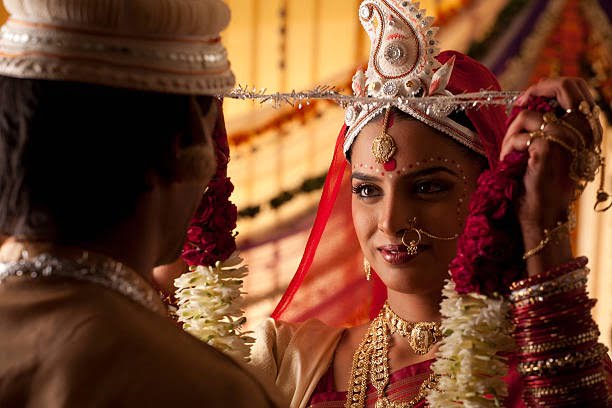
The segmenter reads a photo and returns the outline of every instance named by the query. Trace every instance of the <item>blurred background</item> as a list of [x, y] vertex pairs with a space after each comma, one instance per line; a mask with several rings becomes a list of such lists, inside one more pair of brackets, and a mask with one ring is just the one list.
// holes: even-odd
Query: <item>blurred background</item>
[[[271, 313], [299, 264], [316, 210], [321, 189], [338, 132], [343, 122], [343, 111], [333, 103], [317, 101], [301, 108], [286, 106], [279, 109], [253, 102], [225, 100], [225, 108], [232, 158], [229, 171], [236, 188], [233, 198], [240, 211], [238, 245], [250, 267], [250, 274], [245, 283], [248, 325], [252, 327]], [[466, 53], [487, 65], [497, 75], [506, 90], [522, 90], [542, 76], [580, 76], [590, 84], [604, 112], [602, 116], [607, 134], [611, 135], [612, 67], [612, 0], [424, 0], [419, 3], [436, 19], [442, 49], [453, 49]], [[226, 0], [232, 11], [232, 22], [223, 36], [239, 84], [274, 91], [309, 90], [318, 85], [333, 85], [349, 94], [351, 77], [358, 67], [367, 65], [369, 42], [356, 17], [360, 0]], [[585, 192], [577, 207], [578, 226], [574, 234], [575, 252], [590, 258], [590, 293], [599, 300], [594, 314], [602, 331], [602, 341], [610, 347], [612, 332], [612, 211], [602, 214], [592, 211], [600, 178]], [[612, 144], [604, 137], [604, 154], [612, 158]], [[612, 189], [612, 171], [608, 170], [605, 187]], [[5, 10], [0, 10], [2, 21], [6, 16]]]

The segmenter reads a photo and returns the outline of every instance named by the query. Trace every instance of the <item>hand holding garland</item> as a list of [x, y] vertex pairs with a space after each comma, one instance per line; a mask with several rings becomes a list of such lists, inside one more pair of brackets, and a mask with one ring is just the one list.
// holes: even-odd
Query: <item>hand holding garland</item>
[[[481, 174], [472, 198], [464, 232], [458, 241], [457, 255], [450, 265], [452, 280], [445, 288], [441, 311], [443, 317], [442, 328], [446, 335], [432, 370], [441, 377], [438, 389], [429, 392], [428, 401], [433, 406], [473, 403], [479, 406], [498, 406], [507, 392], [501, 379], [505, 372], [499, 352], [515, 350], [514, 342], [519, 345], [518, 355], [526, 386], [524, 398], [528, 406], [575, 406], [577, 401], [592, 406], [606, 406], [609, 393], [602, 363], [605, 358], [605, 347], [597, 344], [598, 330], [590, 315], [593, 302], [586, 294], [586, 259], [573, 260], [566, 227], [560, 227], [566, 220], [570, 204], [587, 181], [591, 181], [598, 166], [583, 166], [589, 157], [599, 157], [598, 125], [594, 121], [593, 109], [578, 100], [580, 80], [546, 80], [528, 90], [514, 113], [515, 120], [505, 140], [500, 165]], [[527, 254], [529, 278], [523, 280], [525, 271], [523, 254]], [[514, 310], [514, 334], [508, 321], [509, 310]], [[601, 187], [597, 199], [607, 199]], [[574, 108], [568, 113], [568, 106], [577, 106], [582, 118]], [[469, 353], [465, 353], [465, 344], [470, 344]], [[562, 118], [550, 120], [553, 113]], [[550, 102], [554, 96], [561, 102]], [[522, 244], [532, 249], [525, 252]]]
[[[602, 363], [608, 349], [598, 342], [599, 331], [591, 316], [591, 309], [595, 303], [586, 292], [587, 258], [572, 259], [568, 226], [572, 202], [587, 182], [593, 180], [595, 172], [600, 165], [601, 127], [593, 121], [596, 111], [591, 108], [594, 103], [584, 81], [576, 79], [557, 79], [543, 81], [527, 90], [524, 98], [528, 102], [509, 127], [502, 151], [502, 159], [512, 150], [528, 152], [527, 167], [523, 178], [524, 194], [519, 202], [517, 214], [521, 228], [525, 248], [532, 248], [524, 254], [529, 278], [512, 283], [510, 299], [513, 303], [514, 337], [518, 347], [519, 369], [525, 383], [524, 401], [530, 406], [560, 407], [571, 406], [605, 407], [611, 402]], [[552, 106], [534, 104], [534, 97], [554, 98], [565, 113], [562, 118], [557, 117]]]
[[[567, 223], [571, 221], [571, 203], [576, 197], [576, 192], [582, 190], [587, 181], [592, 181], [599, 166], [599, 146], [601, 142], [601, 130], [593, 128], [586, 115], [579, 110], [583, 103], [591, 108], [596, 106], [584, 80], [575, 78], [544, 79], [528, 89], [518, 103], [524, 102], [534, 97], [554, 99], [558, 105], [557, 111], [563, 112], [562, 117], [557, 117], [558, 112], [551, 106], [540, 105], [538, 110], [533, 106], [525, 106], [509, 126], [501, 152], [502, 159], [512, 151], [527, 152], [529, 156], [523, 181], [524, 191], [517, 210], [526, 253], [527, 272], [531, 277], [572, 259]], [[575, 168], [584, 160], [592, 160], [588, 168]]]

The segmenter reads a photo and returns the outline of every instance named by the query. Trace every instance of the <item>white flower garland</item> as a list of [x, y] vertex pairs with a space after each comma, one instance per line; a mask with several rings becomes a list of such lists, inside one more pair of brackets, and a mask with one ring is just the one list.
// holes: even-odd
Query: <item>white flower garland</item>
[[243, 316], [243, 300], [242, 296], [243, 278], [248, 274], [248, 267], [243, 264], [243, 259], [239, 256], [238, 252], [234, 252], [230, 258], [224, 262], [219, 262], [214, 266], [199, 266], [190, 268], [190, 272], [182, 275], [176, 279], [174, 284], [177, 289], [175, 296], [178, 304], [177, 317], [185, 330], [208, 344], [236, 359], [243, 359], [248, 361], [253, 338], [248, 336], [249, 332], [242, 332], [241, 328], [247, 319]]
[[433, 407], [445, 407], [461, 405], [472, 408], [502, 406], [503, 398], [508, 395], [507, 386], [502, 378], [509, 371], [506, 359], [498, 355], [497, 352], [514, 350], [515, 346], [512, 336], [512, 325], [510, 319], [510, 303], [504, 298], [492, 298], [476, 293], [461, 295], [456, 292], [454, 282], [448, 281], [443, 291], [444, 299], [441, 304], [442, 326], [445, 337], [442, 341], [436, 360], [432, 365], [433, 373], [440, 375], [438, 389], [430, 390], [427, 399], [429, 405]]

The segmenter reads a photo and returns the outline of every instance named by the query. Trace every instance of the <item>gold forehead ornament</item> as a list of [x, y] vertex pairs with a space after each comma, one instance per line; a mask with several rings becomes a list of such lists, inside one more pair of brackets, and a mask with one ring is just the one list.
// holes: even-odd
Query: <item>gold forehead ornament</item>
[[386, 109], [381, 132], [373, 141], [371, 149], [376, 162], [380, 164], [386, 164], [390, 162], [397, 150], [396, 144], [393, 138], [387, 133], [390, 114], [391, 114], [391, 109], [390, 107]]

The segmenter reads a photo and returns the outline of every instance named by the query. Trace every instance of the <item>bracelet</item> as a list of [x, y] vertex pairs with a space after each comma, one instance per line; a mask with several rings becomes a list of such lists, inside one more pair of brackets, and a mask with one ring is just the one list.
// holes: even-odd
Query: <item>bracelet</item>
[[600, 330], [595, 329], [572, 336], [566, 337], [560, 336], [554, 341], [537, 343], [533, 342], [527, 342], [523, 344], [519, 344], [521, 354], [537, 354], [553, 350], [576, 346], [593, 341], [596, 342], [600, 335]]
[[[517, 329], [535, 331], [552, 326], [557, 326], [566, 327], [566, 330], [576, 327], [581, 323], [588, 323], [591, 317], [590, 310], [595, 303], [595, 300], [586, 298], [575, 305], [567, 307], [568, 300], [564, 301], [560, 306], [547, 308], [537, 313], [515, 313], [513, 319]], [[560, 312], [558, 309], [559, 307], [564, 307]]]
[[541, 377], [539, 376], [527, 376], [523, 377], [523, 381], [531, 387], [529, 388], [538, 388], [555, 386], [559, 386], [574, 382], [576, 378], [580, 378], [580, 376], [586, 376], [601, 372], [602, 364], [583, 370], [577, 373], [573, 372], [564, 373], [556, 376]]
[[548, 292], [544, 293], [531, 297], [525, 299], [514, 303], [514, 307], [518, 308], [522, 308], [529, 305], [535, 305], [546, 301], [553, 297], [563, 294], [567, 292], [578, 291], [582, 289], [586, 288], [587, 283], [587, 279], [586, 277], [578, 281], [567, 283], [565, 286], [549, 290]]
[[526, 288], [518, 289], [510, 293], [510, 300], [513, 302], [519, 302], [528, 298], [543, 295], [550, 291], [558, 287], [562, 287], [580, 280], [585, 279], [590, 271], [588, 268], [580, 268], [554, 279], [538, 284], [530, 286]]
[[584, 268], [587, 264], [589, 260], [585, 257], [579, 257], [537, 275], [526, 278], [515, 282], [510, 285], [510, 290], [513, 291], [540, 283], [557, 277], [577, 269]]
[[[543, 137], [547, 140], [559, 145], [570, 153], [572, 157], [572, 162], [570, 168], [570, 178], [577, 183], [577, 192], [576, 199], [584, 189], [587, 182], [593, 181], [598, 170], [602, 163], [601, 153], [599, 149], [588, 149], [582, 133], [571, 124], [565, 120], [557, 117], [554, 112], [548, 112], [543, 115], [543, 121], [539, 132], [530, 132], [531, 137], [528, 146], [533, 138], [538, 137]], [[577, 140], [579, 147], [573, 147], [565, 140], [543, 131], [550, 123], [564, 128], [568, 130], [574, 135]], [[589, 116], [591, 114], [590, 108], [587, 104]]]
[[601, 143], [603, 134], [603, 129], [599, 120], [599, 116], [601, 112], [601, 110], [597, 104], [592, 109], [587, 101], [582, 101], [579, 105], [579, 110], [587, 119], [591, 128], [593, 135], [593, 143], [597, 146]]
[[555, 358], [549, 358], [545, 360], [539, 360], [531, 362], [523, 362], [519, 363], [517, 369], [523, 375], [545, 375], [556, 374], [559, 370], [563, 370], [573, 368], [583, 368], [587, 366], [592, 365], [600, 361], [602, 356], [607, 352], [607, 347], [599, 343], [595, 347], [586, 351], [582, 352], [567, 353], [566, 355]]
[[[567, 327], [557, 326], [534, 330], [519, 330], [519, 333], [515, 333], [514, 337], [518, 347], [537, 344], [557, 343], [558, 339], [563, 339], [580, 335], [584, 333], [589, 333], [594, 330], [599, 330], [592, 319], [588, 322], [583, 322], [575, 326], [570, 330], [563, 330], [568, 328]], [[556, 336], [557, 331], [563, 334], [562, 335]], [[521, 336], [518, 335], [520, 332]]]
[[533, 388], [528, 391], [538, 398], [545, 396], [563, 394], [568, 393], [569, 391], [584, 387], [589, 387], [598, 383], [605, 381], [606, 377], [600, 372], [583, 377], [578, 380], [574, 380], [571, 385], [559, 386], [553, 386], [537, 388]]
[[579, 130], [566, 120], [563, 118], [558, 118], [554, 112], [548, 112], [543, 115], [543, 119], [545, 124], [553, 124], [561, 126], [565, 128], [575, 135], [580, 144], [582, 149], [586, 149], [586, 143], [583, 134]]
[[523, 255], [523, 261], [537, 254], [543, 250], [553, 239], [557, 235], [564, 231], [569, 233], [569, 222], [562, 223], [558, 222], [555, 228], [551, 229], [553, 230], [544, 229], [544, 237], [536, 247], [529, 250]]

